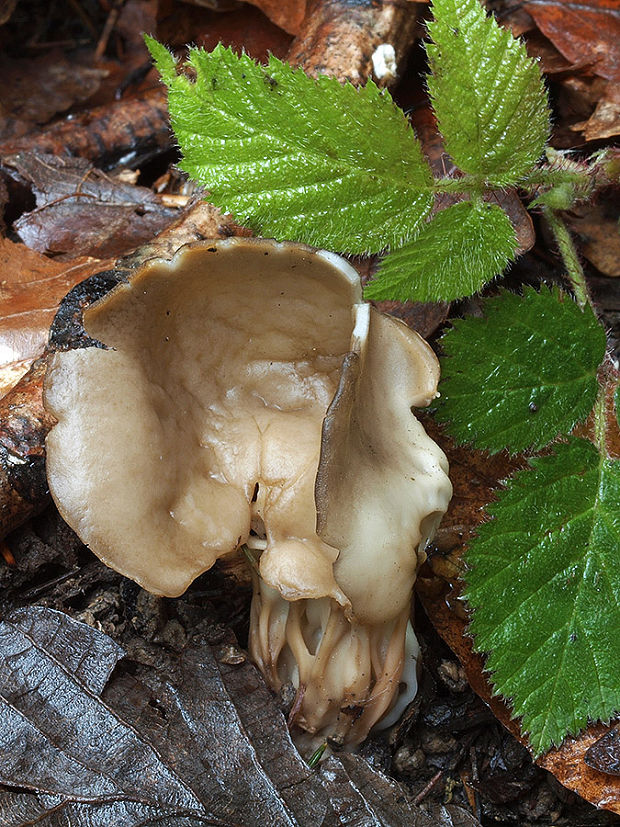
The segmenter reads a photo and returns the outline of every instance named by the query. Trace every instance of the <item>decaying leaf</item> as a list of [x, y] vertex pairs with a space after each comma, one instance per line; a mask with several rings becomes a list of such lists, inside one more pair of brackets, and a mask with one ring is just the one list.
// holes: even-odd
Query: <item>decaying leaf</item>
[[47, 258], [23, 245], [15, 243], [5, 238], [0, 238], [0, 270], [2, 274], [0, 284], [0, 396], [4, 395], [28, 369], [33, 360], [41, 355], [47, 341], [49, 326], [61, 300], [71, 287], [99, 270], [106, 268], [110, 262], [78, 255], [70, 263]]
[[236, 9], [223, 14], [207, 9], [204, 5], [180, 3], [175, 0], [159, 1], [159, 20], [157, 28], [141, 28], [143, 32], [156, 32], [159, 38], [173, 48], [183, 48], [190, 42], [208, 50], [212, 49], [220, 42], [230, 46], [236, 52], [244, 51], [260, 62], [265, 62], [270, 52], [285, 60], [293, 36], [274, 24], [257, 8], [231, 0]]
[[119, 182], [93, 167], [85, 158], [63, 158], [52, 155], [26, 152], [4, 158], [5, 165], [10, 167], [31, 186], [36, 199], [37, 209], [23, 215], [13, 224], [24, 244], [38, 251], [68, 258], [85, 255], [107, 258], [125, 253], [150, 239], [175, 221], [179, 214], [178, 208], [165, 206], [157, 195], [147, 188]]
[[610, 730], [591, 746], [585, 753], [585, 762], [589, 766], [598, 771], [616, 776], [620, 776], [620, 725]]
[[571, 128], [576, 131], [582, 130], [587, 141], [608, 139], [620, 135], [620, 87], [618, 82], [609, 81], [594, 110], [587, 121], [575, 124]]
[[579, 244], [580, 251], [600, 272], [608, 276], [620, 276], [620, 227], [618, 226], [617, 201], [615, 195], [610, 197], [599, 197], [598, 203], [575, 207], [567, 218], [569, 225], [575, 234]]
[[286, 825], [304, 827], [360, 824], [423, 827], [476, 827], [477, 820], [457, 808], [440, 808], [430, 816], [414, 805], [405, 789], [373, 770], [358, 756], [331, 757], [314, 773], [294, 749], [283, 717], [255, 668], [241, 656], [233, 665], [218, 661], [217, 653], [236, 644], [220, 629], [197, 635], [182, 651], [172, 654], [161, 647], [142, 643], [136, 659], [123, 669], [123, 650], [106, 635], [61, 613], [40, 606], [11, 611], [0, 625], [0, 670], [4, 679], [0, 696], [0, 778], [7, 787], [0, 790], [1, 823], [22, 827], [29, 823], [92, 825], [96, 824], [151, 825]]
[[305, 0], [249, 0], [252, 4], [257, 6], [263, 13], [279, 27], [292, 34], [298, 34], [304, 20], [308, 4]]
[[0, 70], [3, 80], [0, 95], [0, 141], [26, 133], [35, 126], [47, 123], [53, 115], [67, 110], [75, 103], [85, 101], [95, 93], [106, 73], [98, 68], [77, 64], [57, 49], [32, 59], [12, 60], [6, 56], [0, 57]]
[[578, 3], [568, 3], [561, 0], [529, 0], [524, 5], [526, 10], [533, 18], [540, 29], [564, 56], [574, 64], [588, 65], [591, 71], [601, 76], [617, 82], [620, 78], [620, 53], [618, 49], [618, 43], [620, 39], [620, 13], [616, 0], [583, 0]]
[[132, 98], [97, 107], [78, 114], [72, 118], [55, 122], [38, 131], [3, 141], [0, 145], [0, 156], [32, 151], [63, 156], [72, 155], [96, 161], [101, 168], [114, 163], [124, 157], [126, 164], [131, 160], [134, 165], [139, 165], [140, 161], [171, 146], [167, 108], [163, 91], [157, 90], [142, 93]]

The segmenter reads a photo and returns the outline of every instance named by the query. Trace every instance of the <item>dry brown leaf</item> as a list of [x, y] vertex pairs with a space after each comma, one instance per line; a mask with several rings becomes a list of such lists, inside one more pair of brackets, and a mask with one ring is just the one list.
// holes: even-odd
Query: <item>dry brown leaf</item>
[[587, 121], [575, 124], [570, 128], [575, 131], [583, 131], [587, 141], [608, 139], [620, 134], [620, 87], [618, 83], [609, 82], [597, 103], [594, 111]]
[[308, 7], [306, 0], [247, 0], [255, 5], [271, 20], [278, 26], [291, 34], [295, 35], [299, 33]]
[[608, 276], [620, 276], [620, 229], [618, 223], [618, 210], [615, 198], [600, 198], [595, 205], [588, 204], [573, 209], [567, 219], [570, 227], [577, 237], [580, 251], [600, 272]]
[[82, 256], [69, 262], [54, 261], [22, 245], [0, 237], [0, 271], [2, 275], [0, 283], [0, 396], [4, 395], [27, 370], [33, 360], [43, 352], [47, 340], [49, 326], [63, 297], [76, 284], [96, 272], [106, 269], [112, 262]]
[[617, 0], [579, 0], [579, 2], [566, 2], [566, 0], [529, 0], [524, 5], [525, 9], [533, 18], [537, 26], [563, 55], [573, 64], [588, 65], [594, 73], [610, 80], [620, 81], [620, 51], [617, 46], [620, 41], [620, 10]]
[[104, 258], [121, 255], [148, 241], [176, 220], [179, 215], [179, 209], [165, 206], [159, 196], [147, 188], [121, 182], [92, 167], [90, 162], [82, 158], [61, 158], [51, 155], [26, 152], [4, 158], [4, 165], [15, 171], [19, 177], [31, 186], [36, 199], [36, 209], [19, 217], [13, 226], [22, 240], [32, 249], [66, 258], [88, 255]]
[[207, 9], [166, 0], [160, 3], [157, 33], [159, 39], [172, 47], [182, 47], [191, 42], [207, 50], [211, 50], [220, 42], [238, 52], [244, 51], [257, 61], [265, 62], [270, 53], [284, 60], [286, 56], [292, 37], [272, 22], [259, 9], [243, 4], [241, 9], [223, 14]]

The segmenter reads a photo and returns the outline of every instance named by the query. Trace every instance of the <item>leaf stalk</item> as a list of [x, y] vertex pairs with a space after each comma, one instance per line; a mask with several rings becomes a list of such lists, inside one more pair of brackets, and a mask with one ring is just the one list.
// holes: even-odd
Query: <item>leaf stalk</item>
[[487, 187], [487, 183], [478, 176], [465, 175], [457, 178], [445, 178], [435, 179], [432, 186], [432, 191], [438, 194], [449, 193], [476, 193], [483, 192]]
[[586, 278], [570, 233], [565, 223], [556, 211], [546, 206], [542, 206], [542, 212], [552, 232], [565, 267], [567, 276], [575, 295], [578, 304], [582, 309], [588, 304], [592, 305], [587, 285]]
[[607, 443], [606, 439], [607, 433], [606, 404], [607, 390], [607, 385], [603, 381], [600, 385], [598, 394], [593, 411], [594, 417], [594, 442], [602, 457], [608, 458]]

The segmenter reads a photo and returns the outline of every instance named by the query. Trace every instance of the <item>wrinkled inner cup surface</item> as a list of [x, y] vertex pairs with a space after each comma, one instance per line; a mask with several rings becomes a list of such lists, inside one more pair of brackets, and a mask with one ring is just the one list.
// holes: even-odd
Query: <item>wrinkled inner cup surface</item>
[[[109, 349], [87, 348], [55, 355], [51, 366], [45, 401], [59, 420], [48, 441], [54, 496], [80, 535], [104, 560], [158, 594], [180, 595], [195, 576], [246, 540], [252, 526], [265, 520], [273, 532], [312, 540], [317, 534], [313, 491], [319, 457], [322, 419], [337, 387], [343, 354], [349, 349], [353, 324], [351, 306], [361, 299], [355, 273], [336, 278], [329, 257], [272, 243], [245, 241], [240, 245], [187, 248], [171, 262], [155, 261], [83, 314], [86, 331]], [[129, 543], [133, 548], [131, 565], [122, 558]], [[128, 526], [134, 526], [136, 536], [128, 537]]]

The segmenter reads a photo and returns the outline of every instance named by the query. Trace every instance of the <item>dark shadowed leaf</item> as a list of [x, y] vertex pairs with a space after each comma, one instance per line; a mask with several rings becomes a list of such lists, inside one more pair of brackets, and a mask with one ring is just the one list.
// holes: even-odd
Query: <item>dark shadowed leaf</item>
[[0, 71], [2, 75], [2, 118], [0, 122], [0, 140], [24, 134], [37, 125], [45, 124], [54, 114], [66, 111], [75, 103], [85, 101], [97, 91], [106, 72], [88, 65], [78, 65], [59, 50], [53, 50], [33, 58], [15, 60], [4, 56], [0, 58]]
[[[435, 628], [443, 639], [457, 655], [464, 667], [469, 683], [507, 729], [526, 746], [528, 740], [522, 733], [510, 705], [500, 697], [492, 693], [483, 657], [473, 650], [472, 638], [467, 632], [468, 617], [460, 595], [464, 570], [463, 553], [478, 525], [486, 518], [484, 507], [494, 496], [494, 492], [503, 480], [525, 464], [523, 456], [510, 457], [506, 451], [492, 456], [452, 443], [429, 416], [424, 421], [426, 429], [442, 446], [449, 458], [454, 495], [435, 541], [436, 547], [430, 556], [434, 577], [425, 569], [418, 578], [416, 589]], [[550, 772], [565, 786], [598, 807], [620, 813], [620, 777], [604, 774], [589, 767], [584, 760], [585, 752], [609, 730], [607, 725], [591, 723], [586, 731], [576, 738], [567, 737], [560, 748], [553, 748], [535, 762]], [[614, 454], [620, 450], [617, 428], [610, 441]], [[614, 415], [610, 404], [608, 411], [610, 432], [613, 427]]]
[[523, 728], [536, 756], [586, 727], [589, 718], [607, 720], [620, 709], [617, 675], [620, 668], [620, 648], [617, 631], [620, 625], [620, 586], [616, 564], [620, 550], [620, 462], [601, 457], [595, 447], [586, 440], [571, 439], [567, 444], [555, 444], [553, 454], [529, 460], [531, 468], [515, 474], [493, 504], [486, 508], [492, 519], [480, 526], [468, 552], [467, 599], [474, 610], [471, 628], [477, 650], [491, 653], [486, 661], [496, 691], [511, 699], [515, 714], [523, 717]]
[[543, 447], [559, 434], [569, 433], [576, 423], [586, 419], [595, 401], [598, 387], [597, 370], [605, 355], [606, 334], [590, 307], [582, 309], [563, 292], [542, 287], [540, 292], [526, 287], [523, 297], [506, 291], [485, 301], [483, 307], [484, 317], [458, 320], [441, 341], [446, 357], [442, 361], [442, 404], [438, 412], [439, 421], [448, 422], [451, 433], [458, 439], [494, 453], [506, 448], [512, 451]]
[[591, 767], [601, 772], [617, 776], [620, 776], [620, 725], [612, 729], [590, 747], [585, 754], [585, 761]]
[[458, 808], [441, 808], [429, 815], [415, 806], [405, 789], [372, 769], [357, 756], [332, 757], [313, 773], [293, 746], [283, 717], [255, 668], [241, 656], [233, 666], [217, 660], [223, 644], [236, 645], [224, 632], [212, 635], [213, 647], [199, 635], [178, 655], [142, 641], [130, 669], [117, 664], [124, 651], [106, 635], [53, 610], [37, 607], [12, 611], [0, 626], [0, 733], [0, 776], [8, 788], [0, 790], [0, 819], [3, 826], [22, 827], [35, 822], [46, 827], [93, 827], [158, 825], [181, 827], [205, 824], [228, 825], [287, 825], [304, 827], [350, 825], [369, 827], [476, 827], [477, 822]]
[[620, 35], [620, 17], [617, 0], [582, 0], [578, 3], [568, 3], [563, 0], [528, 0], [524, 5], [526, 10], [534, 19], [538, 27], [570, 62], [581, 65], [586, 64], [591, 71], [617, 83], [620, 78], [620, 53], [618, 46]]
[[69, 158], [26, 152], [3, 159], [10, 166], [31, 186], [36, 199], [37, 209], [23, 215], [13, 225], [25, 244], [38, 251], [72, 258], [82, 255], [90, 255], [102, 258], [124, 254], [149, 240], [179, 217], [178, 208], [165, 206], [157, 195], [147, 188], [119, 182], [96, 169], [84, 158]]

